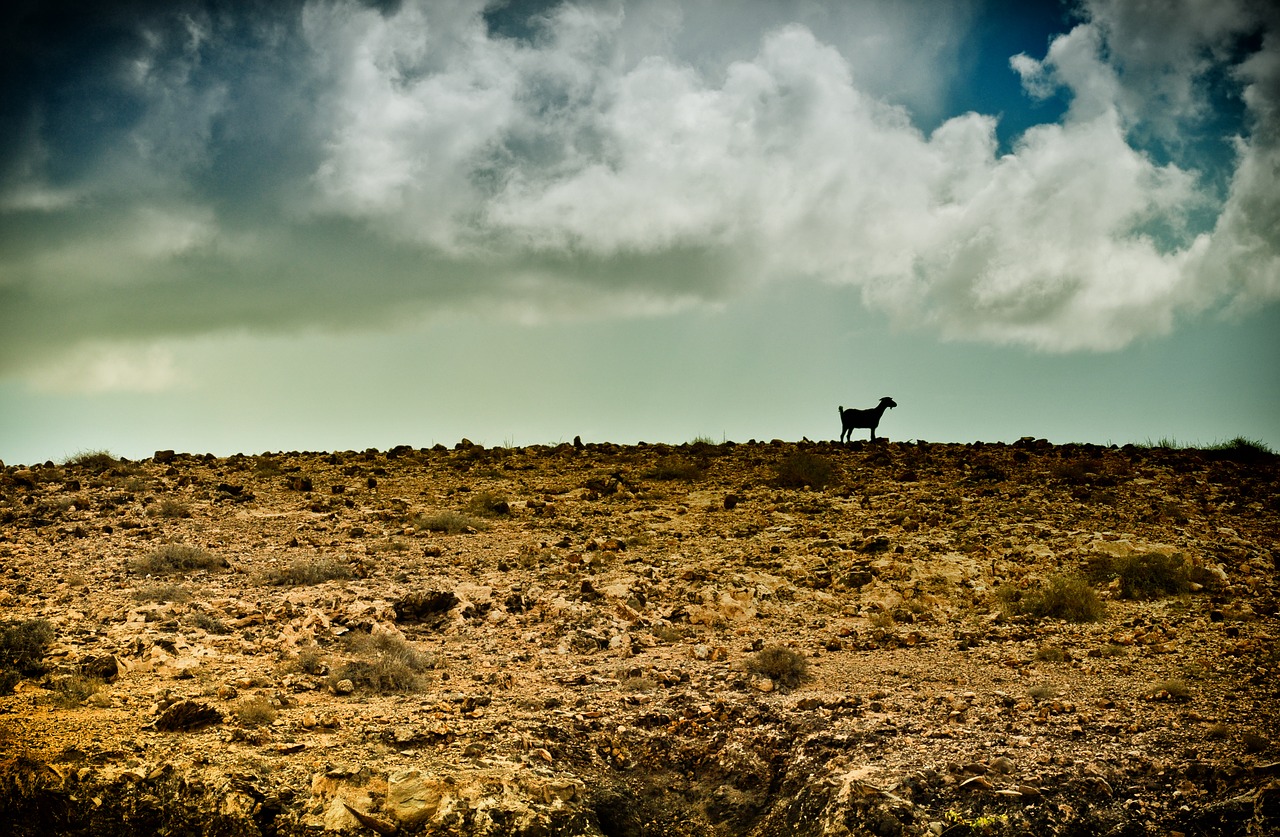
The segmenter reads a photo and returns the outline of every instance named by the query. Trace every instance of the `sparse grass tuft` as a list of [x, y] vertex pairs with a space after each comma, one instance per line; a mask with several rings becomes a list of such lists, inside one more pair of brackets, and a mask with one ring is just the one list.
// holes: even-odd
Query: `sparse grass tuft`
[[506, 498], [493, 492], [484, 491], [475, 494], [467, 504], [467, 513], [484, 517], [500, 517], [510, 514], [510, 505]]
[[1165, 595], [1175, 595], [1187, 592], [1189, 588], [1189, 570], [1181, 554], [1169, 556], [1153, 554], [1128, 556], [1117, 560], [1116, 572], [1120, 582], [1120, 597], [1127, 599], [1153, 599]]
[[1254, 464], [1267, 461], [1276, 457], [1276, 453], [1264, 443], [1242, 437], [1237, 437], [1229, 441], [1212, 445], [1204, 449], [1211, 458], [1228, 460], [1244, 464]]
[[798, 452], [788, 457], [775, 466], [776, 477], [775, 481], [778, 486], [788, 488], [809, 487], [820, 491], [832, 482], [835, 468], [830, 461], [820, 456], [804, 452]]
[[252, 728], [269, 725], [275, 721], [277, 716], [277, 710], [270, 700], [264, 697], [257, 696], [243, 699], [234, 708], [233, 713], [241, 726]]
[[1056, 691], [1052, 686], [1045, 684], [1039, 684], [1030, 687], [1027, 692], [1031, 698], [1038, 701], [1048, 699], [1053, 697]]
[[808, 679], [808, 664], [803, 654], [784, 646], [775, 645], [766, 647], [752, 656], [748, 661], [748, 669], [757, 674], [768, 677], [778, 684], [788, 688], [795, 688]]
[[147, 509], [148, 516], [170, 519], [189, 518], [193, 515], [188, 504], [174, 498], [164, 498]]
[[317, 561], [297, 560], [286, 567], [269, 569], [259, 575], [259, 583], [268, 586], [292, 587], [317, 585], [332, 580], [346, 580], [353, 577], [353, 570], [349, 564], [330, 559], [322, 559]]
[[107, 450], [87, 450], [79, 452], [68, 457], [64, 461], [63, 465], [81, 468], [96, 474], [101, 474], [117, 466], [120, 462]]
[[180, 585], [169, 583], [155, 583], [138, 589], [133, 592], [132, 597], [136, 602], [151, 603], [186, 602], [191, 599], [191, 593], [185, 588]]
[[78, 674], [73, 674], [51, 680], [48, 685], [52, 693], [50, 699], [53, 705], [62, 708], [74, 708], [82, 705], [96, 694], [104, 683], [99, 679]]
[[183, 574], [196, 571], [222, 569], [227, 567], [226, 560], [202, 548], [179, 544], [164, 544], [150, 553], [131, 562], [131, 568], [136, 572], [149, 575]]
[[383, 694], [414, 692], [421, 687], [421, 673], [439, 666], [435, 653], [417, 651], [410, 643], [393, 635], [383, 634], [376, 635], [356, 634], [346, 641], [348, 649], [360, 658], [346, 662], [330, 672], [328, 682], [331, 688], [344, 679], [351, 681], [357, 689]]
[[692, 482], [701, 478], [706, 473], [706, 466], [694, 460], [679, 456], [668, 456], [662, 458], [649, 470], [645, 472], [644, 476], [649, 479], [664, 481], [679, 481]]
[[459, 534], [471, 531], [478, 531], [488, 528], [488, 524], [481, 520], [455, 511], [444, 511], [430, 515], [421, 514], [413, 516], [411, 524], [417, 531], [426, 531], [449, 534]]
[[1036, 651], [1034, 657], [1036, 661], [1061, 663], [1067, 660], [1068, 656], [1065, 650], [1061, 646], [1047, 645], [1039, 647]]
[[232, 633], [232, 628], [220, 619], [210, 614], [203, 611], [194, 611], [189, 618], [189, 623], [199, 629], [214, 635], [228, 635]]

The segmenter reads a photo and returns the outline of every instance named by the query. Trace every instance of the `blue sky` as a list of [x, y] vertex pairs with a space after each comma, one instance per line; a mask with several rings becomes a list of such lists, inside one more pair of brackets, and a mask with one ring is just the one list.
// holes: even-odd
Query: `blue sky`
[[488, 445], [597, 441], [836, 438], [835, 406], [869, 406], [889, 394], [901, 405], [880, 426], [889, 439], [1012, 440], [1028, 434], [1057, 441], [1210, 443], [1242, 435], [1280, 446], [1280, 31], [1271, 5], [1246, 1], [1137, 3], [709, 2], [202, 3], [137, 1], [111, 4], [17, 3], [0, 18], [0, 238], [0, 461], [29, 463], [99, 448], [136, 458], [164, 448], [220, 453], [450, 444], [464, 436]]

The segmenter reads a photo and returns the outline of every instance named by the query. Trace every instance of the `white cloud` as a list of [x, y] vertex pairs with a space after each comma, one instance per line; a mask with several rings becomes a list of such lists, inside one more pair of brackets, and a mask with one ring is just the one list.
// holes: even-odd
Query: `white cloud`
[[28, 385], [36, 391], [60, 394], [157, 393], [181, 387], [181, 377], [171, 351], [159, 345], [136, 345], [95, 342], [77, 347], [75, 351], [31, 370], [26, 377]]

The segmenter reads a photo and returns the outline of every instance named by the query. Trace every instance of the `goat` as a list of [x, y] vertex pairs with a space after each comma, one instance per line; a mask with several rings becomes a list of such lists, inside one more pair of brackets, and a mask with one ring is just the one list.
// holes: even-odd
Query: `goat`
[[838, 407], [842, 423], [841, 442], [851, 439], [852, 431], [857, 428], [869, 428], [872, 442], [876, 439], [875, 432], [879, 422], [886, 408], [893, 408], [897, 406], [893, 399], [889, 397], [882, 397], [875, 408], [867, 409], [846, 409], [842, 406]]

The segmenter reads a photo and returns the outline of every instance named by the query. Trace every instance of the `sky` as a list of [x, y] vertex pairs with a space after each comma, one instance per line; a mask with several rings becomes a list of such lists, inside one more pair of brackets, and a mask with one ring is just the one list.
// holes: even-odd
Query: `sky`
[[89, 449], [137, 459], [163, 449], [219, 454], [451, 445], [464, 438], [489, 446], [596, 442], [837, 439], [837, 409], [896, 399], [878, 433], [893, 440], [1212, 444], [1242, 436], [1280, 449], [1280, 12], [1266, 0], [959, 0], [736, 0], [401, 0], [16, 2], [0, 13], [0, 462], [58, 461]]

